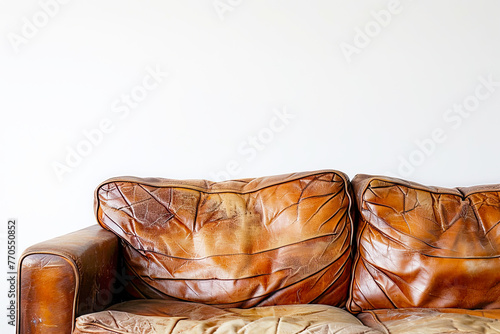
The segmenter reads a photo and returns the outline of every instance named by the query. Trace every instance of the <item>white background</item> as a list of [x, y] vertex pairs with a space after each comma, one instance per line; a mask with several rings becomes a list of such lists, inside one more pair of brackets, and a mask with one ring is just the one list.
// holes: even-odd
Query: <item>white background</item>
[[[6, 254], [6, 225], [9, 218], [18, 218], [18, 252], [29, 245], [94, 224], [93, 192], [98, 183], [110, 177], [124, 175], [214, 179], [251, 177], [320, 169], [338, 169], [353, 177], [358, 173], [385, 174], [437, 186], [460, 186], [500, 182], [498, 139], [500, 96], [500, 1], [407, 1], [369, 1], [213, 0], [199, 1], [77, 0], [56, 2], [31, 0], [15, 1], [0, 0], [0, 40], [1, 184], [0, 188], [1, 254]], [[146, 81], [156, 88], [146, 91], [140, 86], [153, 69], [169, 75], [160, 82]], [[125, 117], [123, 95], [147, 93]], [[467, 104], [470, 111], [459, 117], [452, 107]], [[101, 136], [94, 131], [105, 120], [112, 123]], [[7, 282], [0, 280], [0, 301], [6, 300]], [[5, 255], [0, 255], [0, 270], [7, 272]], [[480, 82], [488, 79], [498, 83], [488, 88]], [[54, 166], [67, 166], [63, 173], [56, 173]], [[290, 115], [285, 121], [275, 117], [278, 113]], [[80, 149], [80, 159], [67, 157]], [[91, 145], [84, 133], [94, 133]], [[0, 325], [7, 322], [1, 311]], [[474, 97], [478, 90], [483, 98]]]

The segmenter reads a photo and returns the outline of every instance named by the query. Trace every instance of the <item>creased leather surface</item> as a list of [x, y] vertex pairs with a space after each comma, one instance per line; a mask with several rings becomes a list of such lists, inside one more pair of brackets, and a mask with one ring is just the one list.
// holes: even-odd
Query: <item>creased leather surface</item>
[[74, 334], [86, 334], [123, 333], [146, 334], [214, 333], [221, 334], [293, 334], [297, 333], [312, 334], [379, 334], [380, 332], [365, 326], [355, 317], [342, 309], [325, 305], [294, 305], [259, 307], [248, 309], [221, 309], [207, 305], [174, 301], [158, 300], [136, 300], [114, 306], [110, 310], [78, 317]]
[[352, 181], [360, 212], [358, 238], [358, 250], [355, 261], [351, 297], [349, 305], [351, 311], [356, 312], [364, 310], [413, 307], [483, 309], [500, 308], [500, 228], [500, 186], [496, 185], [449, 189], [425, 186], [392, 178], [358, 175]]
[[19, 261], [18, 320], [17, 333], [26, 334], [71, 333], [76, 317], [85, 313], [103, 310], [114, 302], [113, 294], [119, 286], [114, 280], [118, 259], [118, 237], [96, 225], [90, 227], [31, 246], [24, 252]]
[[96, 212], [99, 224], [117, 234], [123, 241], [125, 262], [131, 274], [136, 276], [128, 290], [137, 297], [185, 300], [223, 307], [247, 307], [301, 303], [320, 303], [340, 306], [345, 305], [350, 277], [351, 202], [346, 175], [333, 171], [320, 171], [260, 178], [228, 181], [216, 183], [202, 180], [143, 179], [130, 177], [110, 179], [96, 189]]
[[450, 333], [474, 333], [495, 334], [500, 333], [500, 309], [488, 310], [444, 309], [419, 309], [412, 308], [408, 309], [387, 309], [368, 311], [357, 316], [364, 324], [368, 326], [390, 334], [427, 334]]

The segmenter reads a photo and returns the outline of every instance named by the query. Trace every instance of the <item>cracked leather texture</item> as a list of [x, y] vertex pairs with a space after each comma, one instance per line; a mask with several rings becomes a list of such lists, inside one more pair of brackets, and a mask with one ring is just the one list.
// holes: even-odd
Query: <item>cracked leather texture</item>
[[75, 334], [133, 333], [138, 334], [179, 334], [183, 333], [254, 334], [300, 334], [328, 334], [332, 333], [347, 334], [382, 334], [380, 332], [363, 325], [361, 321], [346, 311], [338, 308], [326, 305], [293, 305], [258, 307], [247, 309], [241, 309], [235, 308], [223, 309], [201, 304], [161, 300], [137, 300], [116, 305], [106, 311], [82, 316], [77, 319]]
[[130, 275], [134, 277], [127, 288], [132, 295], [138, 298], [169, 299], [196, 302], [225, 308], [232, 307], [244, 308], [282, 304], [315, 303], [344, 306], [347, 298], [351, 268], [351, 199], [347, 177], [339, 172], [326, 170], [314, 172], [218, 182], [199, 180], [174, 180], [155, 178], [146, 179], [127, 177], [110, 179], [97, 187], [95, 204], [97, 219], [102, 226], [118, 235], [122, 241], [125, 263]]
[[383, 333], [392, 334], [440, 334], [445, 333], [450, 334], [454, 333], [471, 334], [483, 333], [484, 334], [496, 334], [500, 333], [500, 309], [485, 310], [447, 309], [440, 309], [408, 308], [406, 309], [386, 309], [367, 311], [357, 316], [365, 325], [378, 330]]
[[354, 265], [351, 296], [348, 307], [353, 312], [377, 309], [406, 308], [443, 308], [488, 309], [500, 308], [500, 260], [500, 186], [496, 185], [461, 188], [451, 188], [427, 187], [419, 184], [392, 178], [363, 175], [357, 175], [352, 182], [359, 210], [357, 243], [358, 247]]

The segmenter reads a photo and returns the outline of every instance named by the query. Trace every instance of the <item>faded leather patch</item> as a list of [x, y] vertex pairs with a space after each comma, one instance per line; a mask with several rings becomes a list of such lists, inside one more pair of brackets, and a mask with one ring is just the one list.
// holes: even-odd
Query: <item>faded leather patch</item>
[[220, 309], [210, 306], [192, 303], [159, 300], [140, 300], [124, 303], [107, 311], [82, 316], [77, 319], [75, 334], [133, 333], [138, 334], [155, 334], [206, 333], [229, 334], [237, 333], [244, 334], [310, 334], [314, 333], [321, 334], [341, 333], [346, 334], [380, 334], [380, 332], [367, 327], [358, 319], [344, 310], [335, 307], [324, 305], [294, 305], [259, 307], [248, 309]]
[[359, 314], [358, 317], [366, 325], [370, 327], [377, 328], [381, 331], [392, 334], [435, 334], [450, 333], [475, 334], [479, 333], [488, 334], [496, 334], [500, 333], [500, 310], [484, 310], [446, 309], [384, 309], [382, 310], [374, 310]]

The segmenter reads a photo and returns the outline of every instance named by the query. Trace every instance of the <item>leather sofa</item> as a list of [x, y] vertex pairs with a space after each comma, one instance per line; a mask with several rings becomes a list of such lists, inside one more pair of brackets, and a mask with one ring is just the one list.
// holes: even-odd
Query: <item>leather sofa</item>
[[399, 179], [381, 176], [356, 175], [351, 182], [344, 173], [332, 169], [283, 175], [219, 182], [126, 177], [114, 178], [101, 183], [95, 191], [95, 213], [99, 224], [29, 247], [19, 260], [18, 333], [399, 333], [500, 333], [500, 185], [453, 188], [429, 187]]

